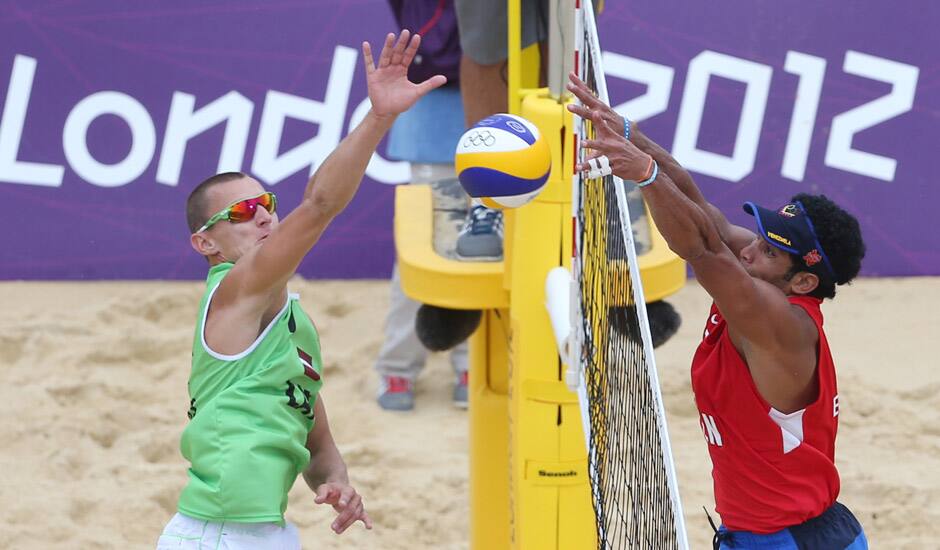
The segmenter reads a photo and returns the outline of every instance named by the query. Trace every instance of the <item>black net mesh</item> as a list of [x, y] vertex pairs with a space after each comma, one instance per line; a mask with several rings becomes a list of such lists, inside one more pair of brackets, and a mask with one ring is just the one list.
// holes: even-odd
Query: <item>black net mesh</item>
[[[631, 210], [644, 215], [629, 223], [630, 241], [625, 241], [621, 220], [627, 218], [619, 207], [614, 178], [578, 180], [575, 209], [578, 226], [575, 273], [579, 279], [581, 328], [579, 352], [584, 373], [590, 423], [589, 464], [597, 525], [598, 547], [604, 549], [663, 549], [684, 548], [685, 535], [677, 530], [675, 516], [682, 513], [671, 495], [668, 473], [673, 471], [661, 445], [664, 422], [656, 379], [651, 376], [645, 353], [643, 333], [650, 330], [639, 318], [635, 300], [636, 292], [631, 279], [629, 246], [644, 250], [643, 230], [648, 227], [642, 202], [637, 193], [624, 193]], [[581, 50], [581, 77], [593, 90], [598, 91], [596, 59], [592, 59], [592, 48], [586, 45]], [[581, 138], [594, 137], [589, 121], [579, 121], [576, 130]], [[594, 30], [584, 24], [586, 42]], [[635, 187], [627, 182], [625, 191]], [[577, 154], [583, 159], [583, 150]]]

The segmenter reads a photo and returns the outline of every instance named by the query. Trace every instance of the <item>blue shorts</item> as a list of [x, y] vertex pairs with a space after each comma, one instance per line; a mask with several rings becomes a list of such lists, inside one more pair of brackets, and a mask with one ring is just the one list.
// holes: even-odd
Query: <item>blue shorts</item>
[[851, 512], [841, 503], [836, 502], [822, 514], [801, 524], [768, 534], [759, 534], [743, 531], [730, 531], [721, 525], [715, 537], [715, 548], [721, 550], [868, 550], [867, 540], [860, 524]]
[[398, 116], [389, 133], [387, 149], [387, 158], [415, 163], [436, 164], [453, 164], [457, 144], [465, 129], [465, 123], [459, 86], [449, 85], [433, 90], [424, 96], [411, 108]]

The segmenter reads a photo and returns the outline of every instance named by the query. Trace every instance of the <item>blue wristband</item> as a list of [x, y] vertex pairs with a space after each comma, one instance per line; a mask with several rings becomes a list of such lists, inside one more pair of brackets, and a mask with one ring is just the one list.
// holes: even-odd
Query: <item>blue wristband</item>
[[625, 117], [623, 117], [624, 123], [624, 136], [628, 142], [630, 140], [631, 128], [631, 121]]
[[651, 174], [649, 178], [643, 181], [636, 183], [638, 187], [643, 187], [647, 186], [651, 184], [655, 181], [658, 176], [659, 170], [658, 163], [653, 159], [653, 169]]

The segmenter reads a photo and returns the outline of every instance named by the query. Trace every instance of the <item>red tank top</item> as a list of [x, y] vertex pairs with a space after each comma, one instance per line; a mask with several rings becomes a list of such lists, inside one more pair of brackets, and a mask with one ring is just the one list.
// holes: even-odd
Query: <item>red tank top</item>
[[819, 515], [834, 503], [839, 493], [840, 481], [834, 462], [834, 447], [838, 423], [839, 405], [834, 365], [824, 331], [819, 298], [793, 296], [788, 298], [790, 302], [803, 308], [815, 322], [819, 335], [817, 371], [819, 394], [815, 402], [800, 411], [784, 414], [772, 408], [758, 392], [746, 363], [733, 345], [724, 319], [716, 306], [712, 305], [702, 341], [693, 358], [691, 376], [700, 422], [712, 461], [716, 509], [727, 529], [767, 534], [800, 523]]

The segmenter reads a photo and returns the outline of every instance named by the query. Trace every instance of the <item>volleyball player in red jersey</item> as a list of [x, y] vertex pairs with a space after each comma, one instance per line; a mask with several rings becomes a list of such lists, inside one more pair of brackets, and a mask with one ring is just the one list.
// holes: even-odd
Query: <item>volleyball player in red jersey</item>
[[688, 173], [669, 154], [601, 101], [572, 73], [569, 88], [583, 103], [569, 106], [570, 111], [593, 122], [597, 138], [580, 144], [593, 152], [576, 168], [595, 176], [610, 173], [638, 183], [657, 227], [673, 251], [689, 263], [701, 285], [714, 300], [692, 367], [692, 385], [702, 427], [712, 461], [716, 508], [723, 521], [714, 538], [715, 549], [868, 549], [867, 541], [859, 522], [845, 506], [836, 501], [841, 483], [833, 459], [839, 412], [835, 369], [823, 328], [822, 299], [835, 297], [835, 286], [847, 283], [857, 275], [865, 250], [857, 220], [826, 197], [800, 194], [779, 209], [769, 210], [748, 202], [743, 209], [755, 217], [757, 233], [731, 224], [717, 208], [706, 201]]

